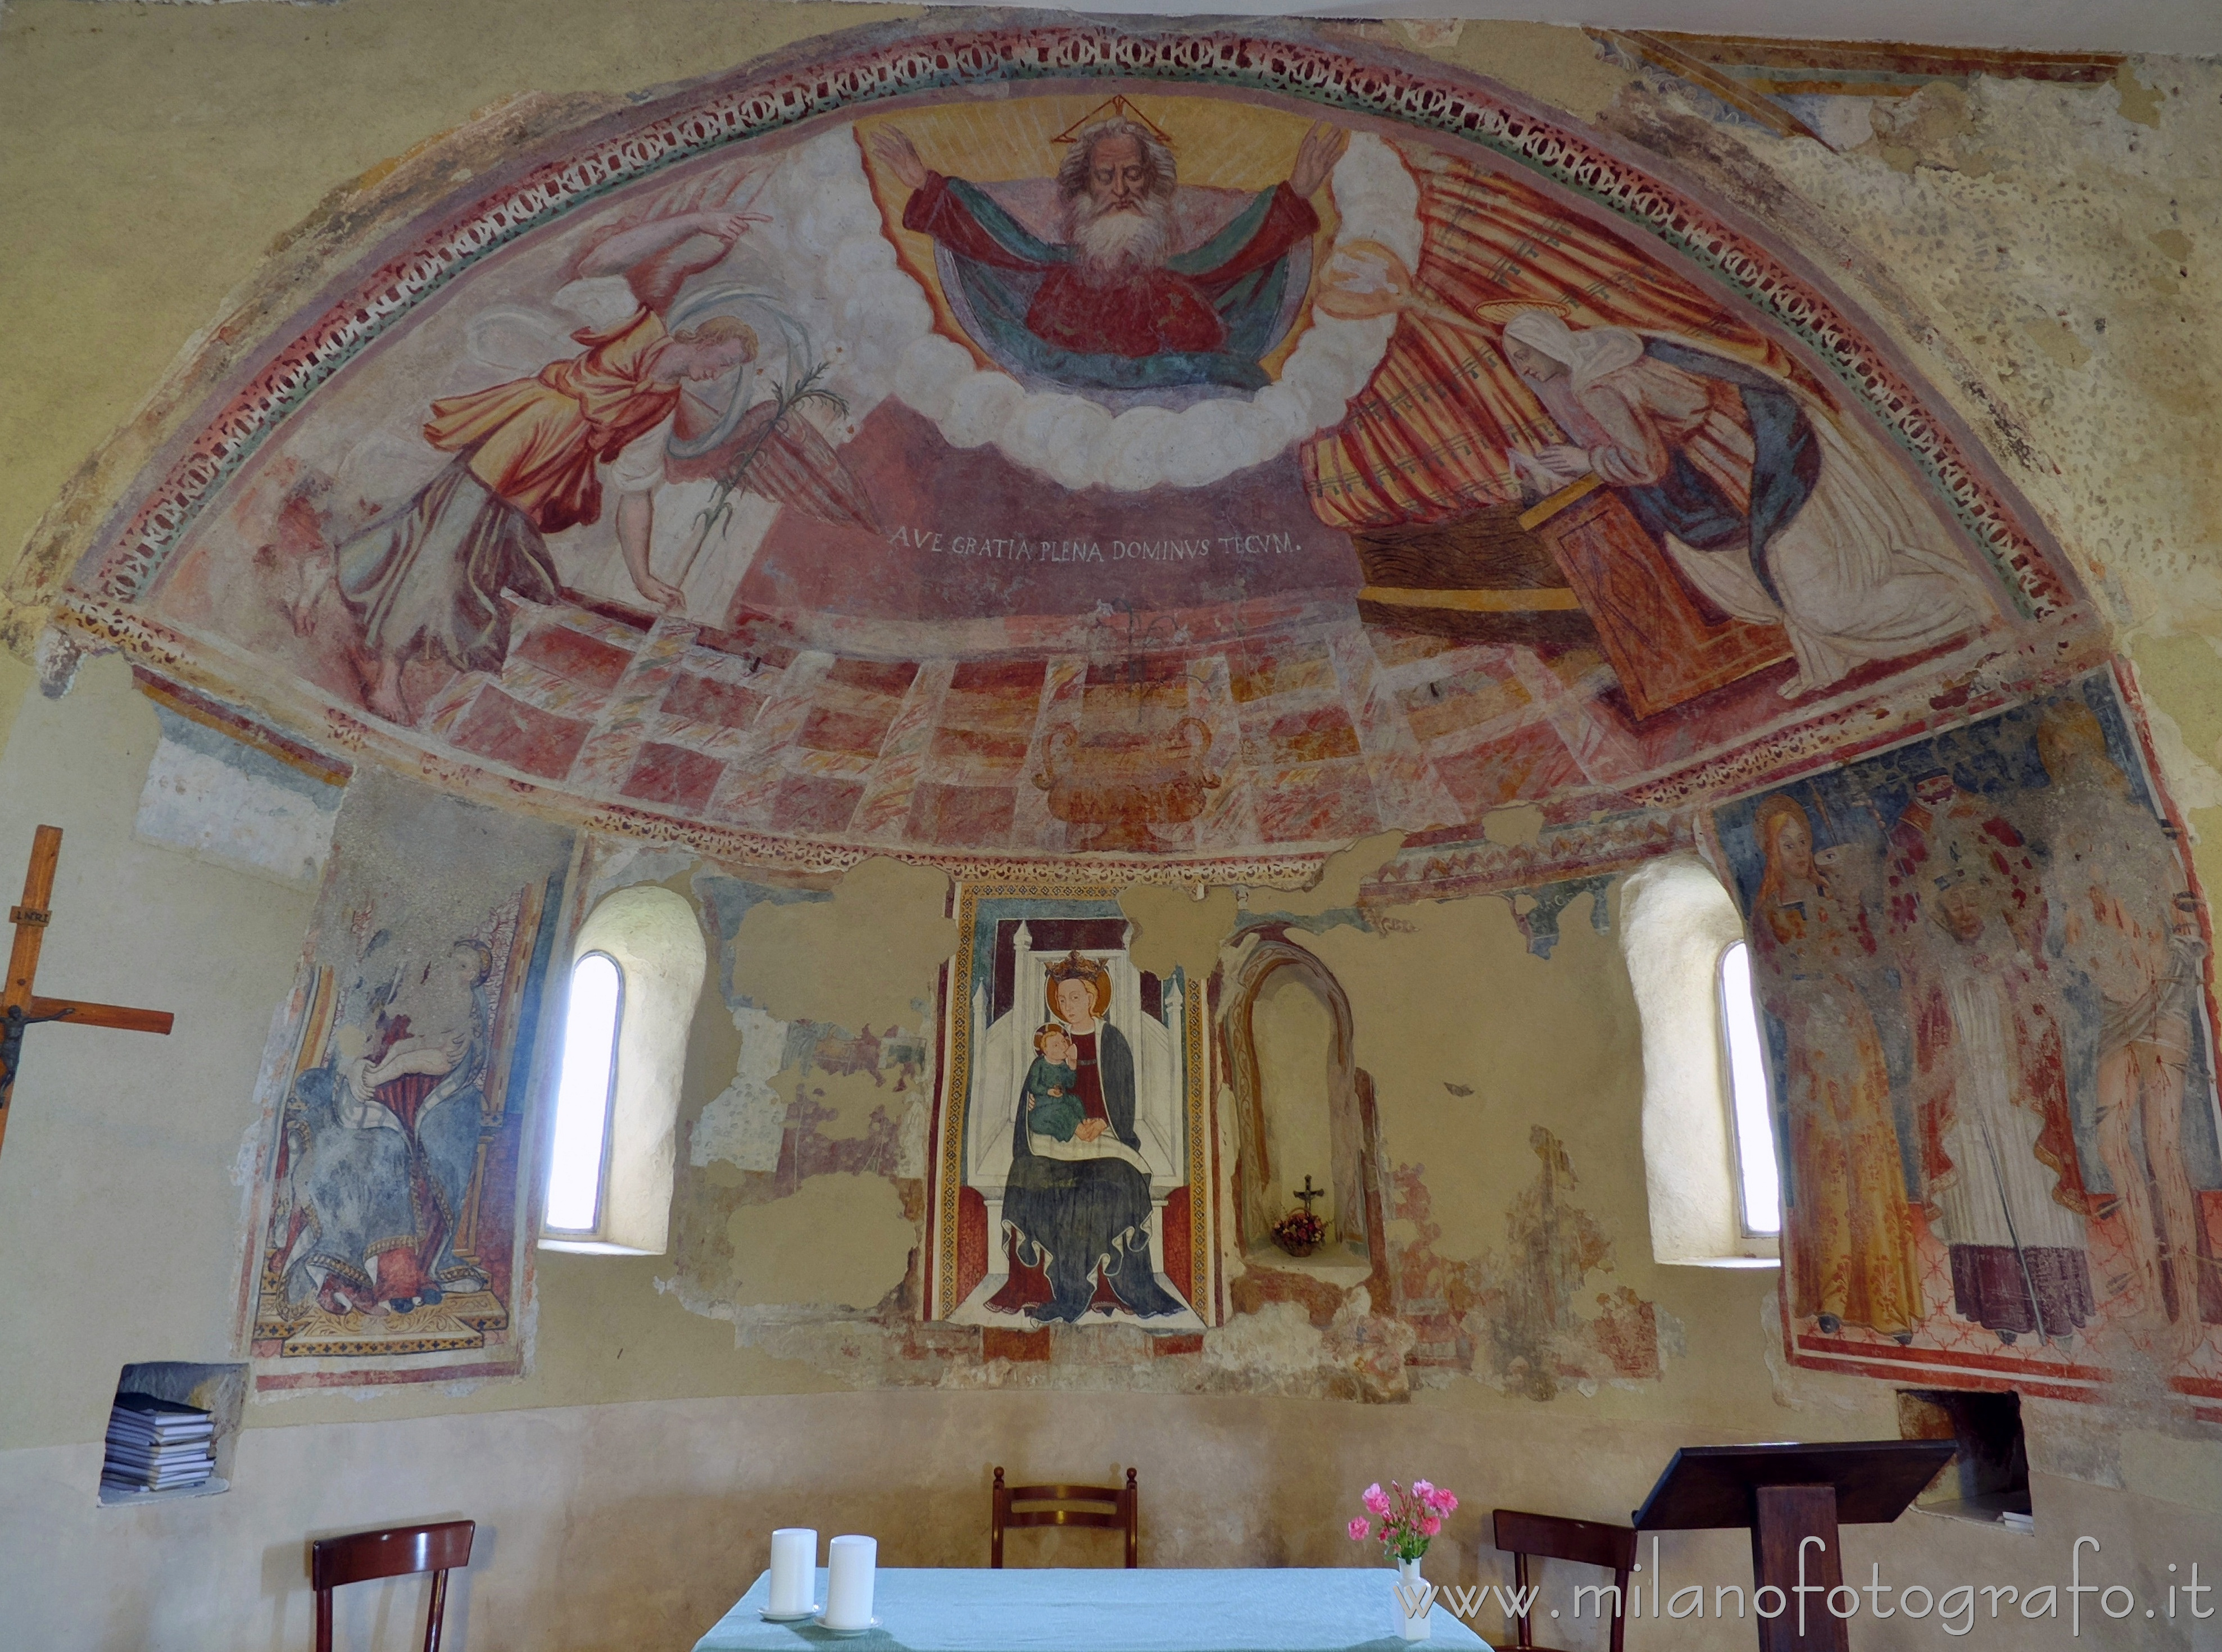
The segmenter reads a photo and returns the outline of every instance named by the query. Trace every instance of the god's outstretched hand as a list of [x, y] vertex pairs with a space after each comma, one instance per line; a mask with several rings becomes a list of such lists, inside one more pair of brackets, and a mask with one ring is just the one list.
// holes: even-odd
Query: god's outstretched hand
[[924, 187], [927, 176], [927, 170], [911, 140], [900, 128], [888, 127], [876, 133], [872, 139], [873, 151], [879, 160], [908, 188], [914, 191]]
[[1324, 122], [1314, 124], [1302, 141], [1289, 179], [1290, 190], [1299, 198], [1307, 199], [1321, 187], [1349, 146], [1350, 132]]

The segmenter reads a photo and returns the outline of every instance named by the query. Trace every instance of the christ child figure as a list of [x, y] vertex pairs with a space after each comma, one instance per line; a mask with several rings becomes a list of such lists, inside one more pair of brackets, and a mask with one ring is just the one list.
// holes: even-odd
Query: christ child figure
[[1035, 1134], [1061, 1141], [1071, 1141], [1084, 1115], [1084, 1102], [1076, 1092], [1077, 1073], [1075, 1042], [1058, 1022], [1043, 1024], [1033, 1038], [1038, 1054], [1032, 1063], [1025, 1084], [1027, 1128]]

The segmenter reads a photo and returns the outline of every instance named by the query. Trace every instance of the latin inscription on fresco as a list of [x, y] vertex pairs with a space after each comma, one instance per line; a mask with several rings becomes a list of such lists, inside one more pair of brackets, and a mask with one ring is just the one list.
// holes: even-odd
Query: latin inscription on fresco
[[1273, 532], [1104, 540], [977, 535], [900, 525], [888, 535], [888, 543], [952, 556], [1014, 562], [1053, 563], [1138, 562], [1186, 562], [1211, 556], [1272, 556], [1300, 554], [1304, 546], [1295, 534]]

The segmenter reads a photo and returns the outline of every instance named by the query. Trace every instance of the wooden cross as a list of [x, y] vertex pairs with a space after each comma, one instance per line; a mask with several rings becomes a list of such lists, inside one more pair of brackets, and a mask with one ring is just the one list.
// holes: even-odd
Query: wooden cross
[[1305, 1177], [1302, 1189], [1291, 1190], [1293, 1195], [1302, 1205], [1306, 1213], [1309, 1214], [1312, 1201], [1327, 1196], [1327, 1190], [1313, 1188], [1312, 1178], [1309, 1173]]
[[171, 1013], [40, 996], [33, 989], [40, 949], [51, 917], [49, 905], [63, 833], [60, 828], [43, 825], [37, 826], [21, 904], [9, 913], [15, 936], [3, 992], [0, 992], [0, 1142], [3, 1142], [13, 1084], [19, 1066], [23, 1032], [32, 1023], [65, 1020], [81, 1025], [168, 1034], [174, 1022]]

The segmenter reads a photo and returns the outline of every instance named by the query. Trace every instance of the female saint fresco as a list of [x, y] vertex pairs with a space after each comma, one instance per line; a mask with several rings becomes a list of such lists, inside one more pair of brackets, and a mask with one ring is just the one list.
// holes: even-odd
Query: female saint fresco
[[1046, 971], [1050, 1006], [1068, 1041], [1082, 1116], [1068, 1140], [1036, 1130], [1025, 1097], [1019, 1100], [1001, 1215], [1010, 1265], [1007, 1284], [988, 1303], [989, 1309], [1039, 1321], [1077, 1322], [1092, 1309], [1127, 1311], [1145, 1319], [1181, 1313], [1184, 1306], [1158, 1284], [1149, 1233], [1152, 1203], [1148, 1170], [1135, 1129], [1135, 1062], [1126, 1035], [1103, 1018], [1112, 1001], [1112, 976], [1102, 964], [1075, 951]]
[[481, 1093], [488, 1046], [490, 951], [468, 939], [422, 965], [408, 969], [355, 1041], [367, 1047], [303, 1074], [298, 1082], [304, 1139], [297, 1178], [304, 1217], [297, 1248], [286, 1270], [290, 1297], [310, 1294], [328, 1314], [405, 1312], [486, 1287], [486, 1273], [455, 1253], [482, 1130]]
[[1906, 1342], [1924, 1313], [1918, 1258], [1891, 1108], [1890, 1080], [1880, 1038], [1862, 983], [1878, 977], [1878, 946], [1855, 878], [1823, 867], [1806, 809], [1792, 796], [1779, 794], [1762, 803], [1754, 821], [1765, 864], [1754, 908], [1759, 949], [1779, 985], [1769, 994], [1770, 1008], [1787, 1029], [1792, 1197], [1797, 1213], [1789, 1230], [1794, 1311], [1816, 1316], [1825, 1335], [1857, 1324]]

